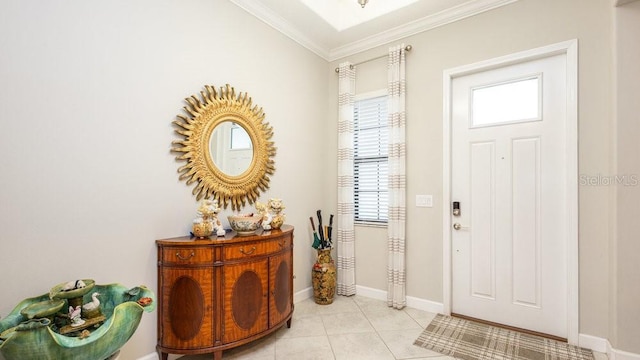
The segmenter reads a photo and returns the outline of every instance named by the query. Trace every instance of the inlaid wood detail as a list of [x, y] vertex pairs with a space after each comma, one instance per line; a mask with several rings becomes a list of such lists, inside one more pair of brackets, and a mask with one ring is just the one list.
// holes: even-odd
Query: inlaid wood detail
[[293, 310], [291, 300], [293, 296], [293, 280], [291, 275], [293, 272], [291, 257], [286, 253], [274, 256], [269, 259], [269, 280], [270, 286], [269, 309], [269, 326], [273, 326], [284, 321]]
[[259, 311], [262, 305], [262, 296], [263, 290], [259, 276], [255, 272], [249, 271], [245, 271], [238, 279], [233, 286], [232, 307], [232, 311], [233, 317], [237, 325], [242, 328], [248, 330], [254, 325], [260, 314]]
[[189, 340], [197, 335], [203, 322], [204, 312], [204, 297], [201, 289], [199, 283], [192, 278], [184, 276], [177, 279], [173, 285], [170, 292], [169, 315], [172, 320], [171, 327], [174, 335], [183, 340]]

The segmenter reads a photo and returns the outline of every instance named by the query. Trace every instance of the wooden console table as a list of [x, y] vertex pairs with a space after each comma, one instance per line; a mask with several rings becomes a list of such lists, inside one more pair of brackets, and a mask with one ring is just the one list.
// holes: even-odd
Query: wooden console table
[[161, 360], [167, 360], [169, 354], [194, 354], [213, 353], [213, 359], [222, 360], [222, 351], [239, 346], [260, 338], [276, 330], [286, 323], [290, 327], [293, 308], [293, 226], [283, 225], [281, 229], [264, 232], [258, 231], [256, 235], [239, 237], [232, 231], [223, 238], [199, 239], [185, 237], [156, 240], [158, 251], [158, 327], [157, 350]]

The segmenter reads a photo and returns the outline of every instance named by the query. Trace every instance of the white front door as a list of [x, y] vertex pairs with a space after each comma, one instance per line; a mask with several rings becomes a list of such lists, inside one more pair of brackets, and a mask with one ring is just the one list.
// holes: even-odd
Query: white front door
[[500, 67], [454, 78], [451, 85], [451, 201], [459, 203], [460, 216], [451, 215], [452, 312], [520, 328], [567, 338], [567, 179], [568, 163], [566, 147], [567, 115], [567, 77], [566, 54], [558, 54], [542, 58]]

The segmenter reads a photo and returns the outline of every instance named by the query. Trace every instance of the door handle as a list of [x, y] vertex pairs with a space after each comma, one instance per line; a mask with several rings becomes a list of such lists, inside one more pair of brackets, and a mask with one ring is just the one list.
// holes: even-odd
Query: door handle
[[457, 230], [468, 230], [471, 228], [467, 227], [463, 227], [460, 223], [454, 223], [453, 226], [454, 229]]

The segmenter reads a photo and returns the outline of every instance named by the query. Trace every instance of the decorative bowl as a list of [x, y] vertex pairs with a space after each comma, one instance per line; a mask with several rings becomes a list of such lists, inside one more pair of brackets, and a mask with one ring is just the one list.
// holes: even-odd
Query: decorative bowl
[[83, 296], [91, 291], [96, 284], [96, 282], [91, 279], [76, 280], [78, 281], [82, 281], [83, 286], [76, 288], [71, 288], [70, 290], [66, 290], [73, 281], [68, 282], [59, 284], [53, 287], [49, 291], [49, 297], [52, 299], [65, 299], [69, 301], [69, 305], [74, 306], [83, 305], [82, 298]]
[[228, 220], [231, 227], [239, 236], [247, 236], [254, 235], [256, 231], [261, 224], [263, 218], [262, 215], [248, 214], [240, 214], [236, 215], [229, 215]]
[[30, 320], [36, 318], [42, 318], [49, 317], [56, 313], [62, 309], [66, 302], [61, 299], [51, 299], [38, 302], [34, 303], [24, 308], [20, 312], [20, 314], [27, 317]]

